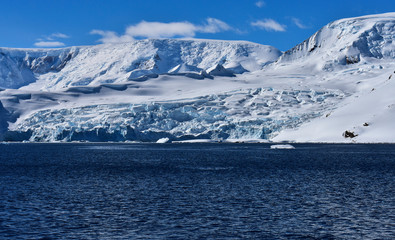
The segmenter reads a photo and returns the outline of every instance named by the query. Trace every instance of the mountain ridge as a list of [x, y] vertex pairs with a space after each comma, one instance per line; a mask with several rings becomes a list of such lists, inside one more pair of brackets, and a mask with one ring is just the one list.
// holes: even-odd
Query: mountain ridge
[[[11, 54], [4, 68], [4, 55], [5, 49], [0, 49], [3, 56], [0, 60], [4, 74], [0, 74], [0, 87], [13, 88], [18, 88], [39, 80], [47, 82], [44, 87], [45, 90], [60, 89], [70, 86], [80, 86], [94, 84], [120, 82], [141, 77], [152, 74], [166, 74], [178, 65], [187, 64], [198, 69], [197, 74], [219, 64], [224, 66], [228, 65], [229, 71], [236, 73], [258, 70], [263, 66], [277, 59], [281, 52], [274, 47], [243, 41], [195, 40], [155, 39], [148, 39], [144, 40], [137, 40], [129, 43], [105, 44], [81, 47], [74, 47], [51, 50], [27, 50], [24, 56], [22, 50], [7, 49]], [[41, 63], [55, 64], [55, 70], [58, 65], [62, 67], [58, 71], [52, 71], [51, 76], [34, 75], [37, 71], [29, 68], [34, 61]], [[14, 86], [9, 82], [7, 70], [17, 76], [16, 80], [18, 84]], [[17, 71], [30, 73], [28, 77], [18, 76]], [[42, 70], [43, 74], [50, 73], [53, 68]], [[66, 74], [56, 74], [62, 69]]]
[[[287, 51], [276, 61], [279, 64], [292, 61], [302, 58], [307, 61], [311, 55], [321, 55], [320, 63], [323, 69], [327, 69], [331, 65], [336, 64], [341, 65], [352, 64], [358, 62], [364, 57], [383, 58], [395, 59], [395, 43], [394, 38], [395, 32], [394, 28], [395, 22], [395, 13], [388, 13], [384, 14], [363, 16], [363, 17], [340, 19], [332, 22], [323, 27], [306, 40]], [[329, 58], [324, 61], [323, 58]]]

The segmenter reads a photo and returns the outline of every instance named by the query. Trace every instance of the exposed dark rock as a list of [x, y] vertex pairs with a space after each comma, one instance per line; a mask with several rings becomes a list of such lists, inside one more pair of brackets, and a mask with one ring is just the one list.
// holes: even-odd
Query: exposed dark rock
[[314, 51], [317, 47], [317, 45], [315, 45], [308, 51], [310, 52]]
[[358, 56], [346, 56], [346, 64], [354, 64], [359, 62], [360, 61], [360, 57]]
[[158, 61], [162, 59], [160, 57], [157, 53], [156, 55], [155, 53], [154, 60]]
[[369, 124], [365, 122], [363, 125], [363, 126], [367, 127], [365, 126], [369, 126]]
[[66, 65], [73, 57], [73, 56], [75, 53], [70, 52], [61, 62], [59, 65], [60, 66], [54, 66], [50, 68], [54, 70], [57, 71], [61, 71]]
[[343, 134], [343, 137], [348, 138], [354, 138], [358, 136], [359, 135], [354, 133], [354, 132], [346, 130]]

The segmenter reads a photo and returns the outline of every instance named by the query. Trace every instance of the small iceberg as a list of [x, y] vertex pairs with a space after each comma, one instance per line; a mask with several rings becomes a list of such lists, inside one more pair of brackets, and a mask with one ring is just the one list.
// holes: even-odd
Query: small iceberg
[[167, 138], [160, 138], [160, 139], [155, 142], [157, 143], [167, 143], [171, 140], [170, 139], [166, 137]]
[[273, 149], [295, 149], [295, 147], [289, 144], [279, 144], [277, 145], [271, 145], [270, 148]]

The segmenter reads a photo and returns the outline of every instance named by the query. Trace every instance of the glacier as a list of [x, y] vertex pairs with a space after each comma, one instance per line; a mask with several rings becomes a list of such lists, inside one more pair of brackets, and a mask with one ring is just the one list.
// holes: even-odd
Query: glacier
[[[55, 49], [20, 49], [0, 48], [0, 141], [36, 141], [40, 142], [73, 141], [142, 141], [149, 142], [188, 141], [202, 139], [214, 141], [232, 141], [265, 140], [280, 142], [395, 142], [395, 97], [392, 93], [395, 85], [395, 12], [338, 20], [328, 24], [302, 43], [283, 53], [274, 47], [243, 41], [231, 41], [188, 39], [149, 39], [127, 42]], [[353, 132], [353, 138], [345, 137], [344, 131]]]
[[[83, 140], [92, 141], [156, 141], [162, 138], [168, 138], [173, 141], [197, 139], [210, 139], [220, 141], [227, 139], [269, 139], [275, 132], [288, 127], [294, 127], [308, 119], [321, 115], [323, 111], [329, 108], [344, 97], [343, 92], [329, 91], [288, 91], [259, 88], [204, 96], [192, 99], [184, 99], [176, 101], [152, 102], [145, 104], [105, 104], [48, 110], [39, 110], [20, 122], [15, 130], [18, 132], [29, 133], [29, 139], [35, 141], [79, 141]], [[299, 108], [301, 111], [296, 111], [292, 108]]]

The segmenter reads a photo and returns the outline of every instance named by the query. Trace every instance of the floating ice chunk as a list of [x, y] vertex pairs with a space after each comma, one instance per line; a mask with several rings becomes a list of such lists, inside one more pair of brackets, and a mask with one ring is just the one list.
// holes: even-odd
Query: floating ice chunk
[[158, 139], [156, 143], [167, 143], [171, 140], [170, 139], [166, 137], [167, 138], [160, 138], [159, 141]]
[[273, 149], [295, 149], [295, 147], [289, 144], [279, 144], [277, 145], [271, 145], [270, 148]]
[[175, 141], [172, 142], [174, 143], [212, 143], [217, 142], [217, 141], [209, 139], [191, 139], [191, 140]]

